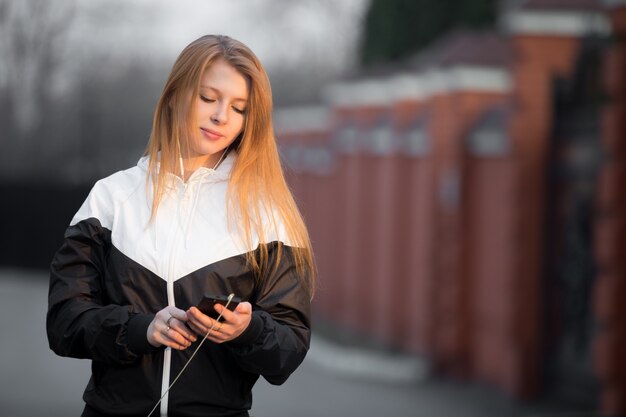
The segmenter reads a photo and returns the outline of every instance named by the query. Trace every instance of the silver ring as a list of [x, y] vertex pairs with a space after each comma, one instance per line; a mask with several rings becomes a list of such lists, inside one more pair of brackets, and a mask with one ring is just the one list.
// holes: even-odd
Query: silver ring
[[170, 327], [170, 321], [174, 318], [171, 314], [170, 317], [167, 319], [166, 324], [168, 326], [168, 330]]

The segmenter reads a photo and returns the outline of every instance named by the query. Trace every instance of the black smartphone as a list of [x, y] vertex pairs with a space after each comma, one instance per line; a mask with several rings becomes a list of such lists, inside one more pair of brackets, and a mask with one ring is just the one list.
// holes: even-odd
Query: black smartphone
[[[197, 306], [200, 311], [206, 315], [214, 319], [218, 318], [219, 314], [214, 308], [215, 304], [220, 304], [224, 306], [228, 304], [227, 308], [232, 312], [241, 301], [241, 299], [233, 296], [229, 304], [228, 300], [230, 295], [223, 296], [209, 295], [205, 295], [200, 301]], [[224, 320], [220, 317], [220, 321]]]

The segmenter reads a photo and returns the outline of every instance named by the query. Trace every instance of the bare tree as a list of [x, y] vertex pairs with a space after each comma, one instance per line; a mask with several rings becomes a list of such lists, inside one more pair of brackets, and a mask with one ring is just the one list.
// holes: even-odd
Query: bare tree
[[[149, 133], [151, 112], [163, 82], [172, 59], [172, 52], [165, 61], [166, 46], [158, 41], [173, 20], [200, 14], [197, 3], [147, 0], [128, 3], [123, 0], [80, 2], [73, 0], [0, 0], [0, 140], [4, 149], [0, 154], [0, 180], [26, 176], [49, 179], [53, 177], [83, 180], [104, 171], [93, 161], [116, 160], [120, 165], [137, 152], [137, 143], [144, 142]], [[229, 16], [245, 23], [252, 39], [245, 39], [257, 53], [261, 52], [271, 77], [277, 106], [319, 99], [319, 88], [355, 61], [353, 43], [358, 34], [366, 0], [303, 0], [296, 2], [285, 0], [247, 0], [229, 3]], [[210, 10], [200, 8], [206, 16], [203, 21], [192, 20], [207, 31], [214, 27], [206, 23], [212, 15]], [[58, 85], [63, 85], [64, 95], [58, 95]], [[177, 13], [168, 13], [175, 6]], [[320, 42], [330, 36], [332, 41]]]
[[42, 151], [40, 144], [50, 138], [41, 126], [52, 108], [51, 94], [65, 44], [64, 36], [74, 12], [73, 0], [66, 0], [62, 2], [51, 2], [47, 0], [26, 0], [20, 1], [0, 0], [0, 134], [3, 150], [0, 154], [0, 178], [21, 178], [34, 166], [38, 166]]
[[59, 62], [60, 50], [63, 46], [63, 36], [66, 32], [74, 10], [73, 3], [68, 0], [61, 2], [51, 2], [47, 0], [28, 0], [22, 1], [0, 0], [0, 83], [0, 91], [4, 99], [2, 112], [9, 113], [18, 133], [28, 134], [37, 128], [41, 120]]

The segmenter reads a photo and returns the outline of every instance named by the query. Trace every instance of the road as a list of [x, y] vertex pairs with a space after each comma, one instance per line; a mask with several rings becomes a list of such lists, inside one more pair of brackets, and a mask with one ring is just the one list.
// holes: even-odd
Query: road
[[[254, 405], [250, 415], [258, 417], [381, 416], [470, 417], [542, 417], [550, 414], [540, 414], [529, 406], [522, 405], [487, 387], [450, 382], [427, 377], [421, 362], [415, 358], [391, 356], [386, 353], [352, 348], [340, 347], [314, 334], [311, 350], [304, 363], [283, 386], [275, 387], [261, 380], [254, 389]], [[47, 306], [47, 279], [45, 271], [0, 270], [0, 373], [2, 377], [0, 396], [0, 417], [79, 416], [83, 406], [81, 395], [89, 377], [89, 361], [58, 357], [49, 350], [45, 334], [45, 313]]]

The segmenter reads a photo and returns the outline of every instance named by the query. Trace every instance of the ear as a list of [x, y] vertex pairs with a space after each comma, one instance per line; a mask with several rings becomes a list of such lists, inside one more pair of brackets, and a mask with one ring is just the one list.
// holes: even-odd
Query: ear
[[173, 104], [174, 99], [174, 95], [173, 91], [171, 91], [168, 93], [167, 102], [168, 107], [171, 111], [174, 107], [174, 102]]

